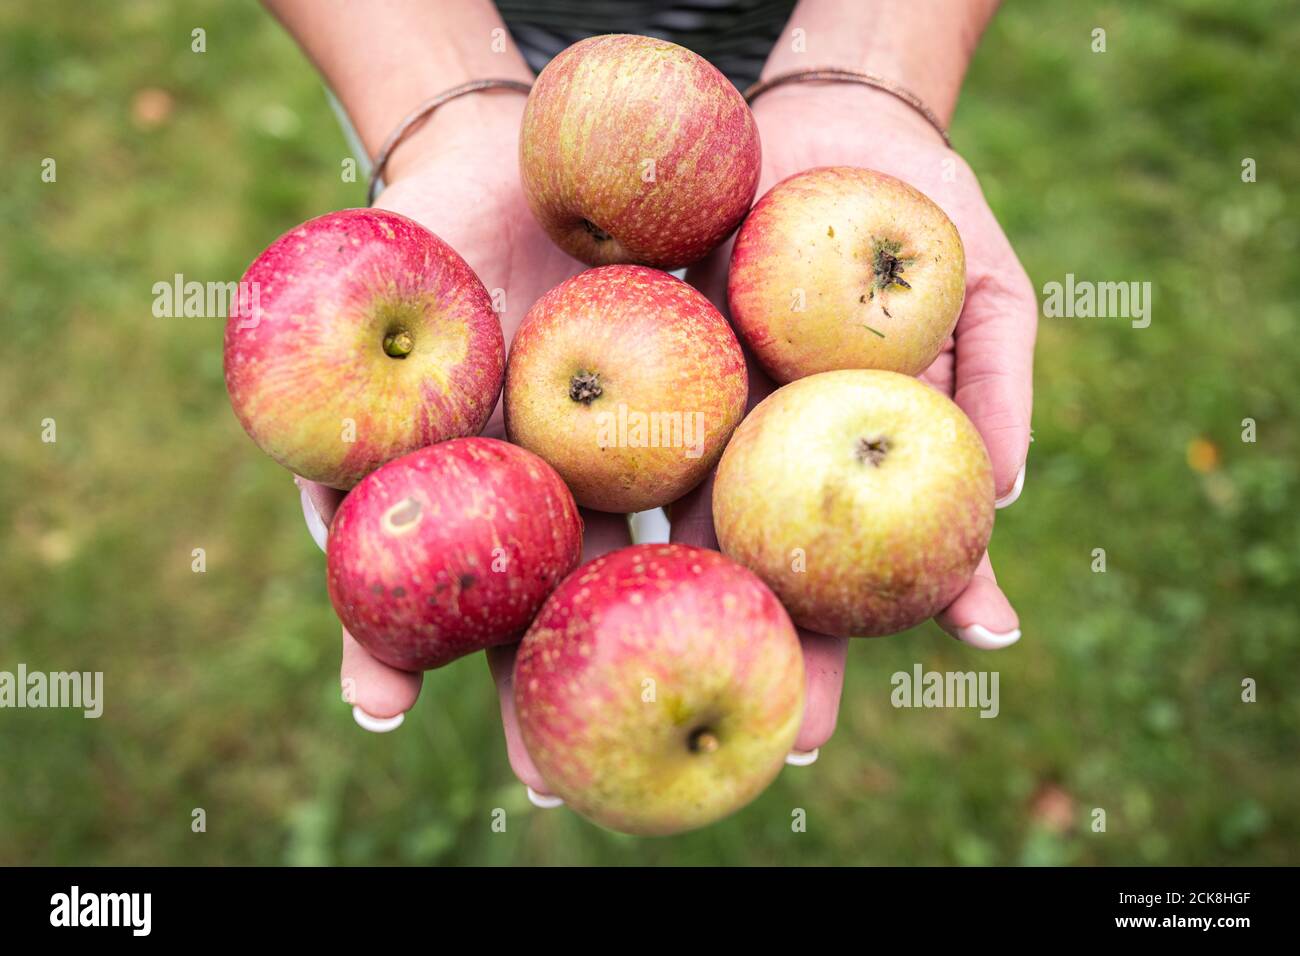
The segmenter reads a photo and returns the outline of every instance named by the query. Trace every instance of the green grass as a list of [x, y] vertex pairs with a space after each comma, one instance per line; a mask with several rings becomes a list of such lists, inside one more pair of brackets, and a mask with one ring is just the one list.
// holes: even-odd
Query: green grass
[[[1150, 281], [1155, 289], [1152, 326], [1135, 330], [1123, 319], [1043, 319], [1038, 350], [1034, 441], [1023, 499], [999, 517], [993, 550], [1001, 581], [1020, 609], [1025, 637], [1015, 650], [988, 656], [954, 643], [931, 625], [904, 636], [853, 645], [838, 732], [814, 768], [787, 771], [759, 801], [728, 822], [682, 838], [643, 840], [605, 834], [564, 811], [534, 811], [508, 771], [488, 670], [479, 656], [428, 675], [422, 699], [401, 731], [381, 738], [358, 731], [337, 692], [338, 631], [324, 591], [323, 559], [304, 531], [290, 477], [254, 449], [229, 412], [221, 375], [221, 320], [154, 318], [151, 285], [172, 277], [230, 280], [280, 231], [324, 210], [364, 203], [363, 186], [339, 181], [346, 148], [314, 71], [254, 4], [133, 2], [87, 14], [83, 4], [54, 0], [36, 12], [0, 11], [0, 316], [4, 360], [0, 383], [0, 669], [103, 670], [107, 705], [98, 722], [71, 711], [0, 711], [0, 863], [1048, 863], [1298, 863], [1300, 591], [1295, 303], [1300, 300], [1300, 127], [1299, 20], [1266, 0], [1085, 4], [1013, 3], [998, 17], [973, 68], [953, 131], [1038, 287], [1065, 278]], [[1002, 714], [892, 709], [889, 675], [920, 660], [929, 669], [999, 669]], [[153, 129], [132, 121], [132, 97], [150, 86], [168, 91], [175, 108]], [[189, 51], [193, 27], [207, 28], [207, 53]], [[207, 573], [191, 572], [191, 549], [206, 548]], [[1239, 700], [1245, 677], [1258, 681], [1258, 703]], [[1241, 182], [1242, 158], [1257, 160], [1258, 182]], [[1107, 53], [1090, 52], [1095, 26], [1107, 29]], [[57, 183], [40, 182], [43, 158], [57, 160]], [[1258, 442], [1239, 440], [1245, 417], [1257, 421]], [[58, 442], [41, 443], [44, 418], [56, 419]], [[1092, 573], [1093, 549], [1106, 549], [1107, 573]], [[807, 811], [807, 833], [791, 833], [794, 809]], [[193, 808], [206, 810], [207, 832], [191, 832]], [[1090, 829], [1093, 808], [1107, 811], [1106, 833]], [[505, 834], [490, 826], [497, 807], [508, 815]]]

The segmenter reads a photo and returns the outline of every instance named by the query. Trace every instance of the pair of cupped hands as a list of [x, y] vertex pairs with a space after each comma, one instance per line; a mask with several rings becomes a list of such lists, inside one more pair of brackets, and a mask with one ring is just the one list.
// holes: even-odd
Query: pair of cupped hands
[[[1030, 282], [983, 196], [973, 172], [922, 118], [883, 92], [847, 84], [805, 84], [772, 89], [753, 104], [763, 152], [759, 196], [786, 177], [817, 166], [846, 165], [876, 169], [903, 179], [931, 197], [956, 224], [966, 250], [967, 296], [954, 334], [921, 378], [953, 398], [979, 429], [992, 459], [998, 508], [1019, 498], [1030, 436], [1031, 382], [1037, 306]], [[525, 98], [505, 91], [462, 98], [454, 116], [436, 114], [418, 136], [400, 145], [389, 168], [390, 182], [375, 205], [409, 216], [440, 236], [462, 255], [490, 290], [505, 290], [503, 326], [509, 343], [528, 308], [546, 291], [587, 267], [559, 250], [532, 217], [521, 188], [517, 162], [518, 133]], [[394, 730], [419, 696], [423, 674], [400, 671], [375, 660], [344, 630], [341, 674], [344, 694], [361, 726], [374, 731]], [[801, 631], [807, 679], [806, 712], [789, 763], [810, 763], [835, 729], [848, 640]], [[977, 648], [1007, 647], [1020, 637], [1018, 615], [998, 586], [986, 553], [967, 589], [935, 619], [948, 634]], [[488, 663], [497, 684], [510, 766], [539, 805], [548, 802], [546, 786], [523, 745], [514, 709], [512, 681], [515, 645], [488, 649]], [[672, 541], [716, 548], [710, 505], [712, 478], [669, 508]], [[625, 516], [585, 511], [584, 561], [631, 543]], [[726, 315], [726, 277], [731, 241], [688, 271], [687, 278]], [[299, 479], [308, 525], [321, 548], [342, 493]], [[751, 407], [775, 386], [751, 363]], [[500, 403], [484, 433], [504, 438]]]

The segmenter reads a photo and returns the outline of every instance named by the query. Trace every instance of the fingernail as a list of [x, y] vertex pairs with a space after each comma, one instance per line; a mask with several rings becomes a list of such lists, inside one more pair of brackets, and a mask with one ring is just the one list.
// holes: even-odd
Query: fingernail
[[1021, 630], [1017, 628], [1007, 632], [1001, 633], [993, 632], [981, 625], [975, 624], [964, 627], [957, 628], [955, 636], [959, 641], [980, 649], [989, 650], [996, 650], [1006, 648], [1017, 642], [1021, 636]]
[[322, 552], [326, 551], [328, 532], [325, 524], [315, 507], [305, 487], [300, 486], [302, 508], [305, 520], [309, 533]]
[[819, 756], [819, 748], [815, 748], [810, 751], [805, 751], [793, 750], [788, 753], [785, 759], [785, 763], [790, 766], [801, 767], [808, 766], [816, 762]]
[[1006, 508], [1012, 504], [1020, 497], [1023, 487], [1025, 479], [1025, 466], [1023, 463], [1017, 475], [1017, 476], [1012, 490], [1005, 496], [995, 500], [995, 509], [1001, 509]]
[[375, 733], [386, 733], [394, 730], [401, 726], [406, 715], [402, 712], [391, 718], [381, 718], [373, 716], [366, 712], [358, 705], [353, 707], [352, 711], [354, 719], [359, 726], [368, 731]]
[[564, 800], [557, 796], [540, 794], [529, 786], [525, 786], [529, 802], [540, 809], [553, 809], [564, 805]]

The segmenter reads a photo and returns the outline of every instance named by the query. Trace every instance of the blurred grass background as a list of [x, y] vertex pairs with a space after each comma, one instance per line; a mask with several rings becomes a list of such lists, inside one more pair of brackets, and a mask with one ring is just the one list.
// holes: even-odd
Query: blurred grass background
[[[508, 769], [488, 670], [478, 655], [432, 674], [406, 726], [388, 737], [360, 732], [338, 695], [338, 629], [324, 592], [323, 557], [305, 534], [291, 478], [254, 448], [229, 412], [221, 374], [222, 320], [152, 316], [153, 282], [236, 279], [254, 254], [285, 229], [325, 210], [364, 204], [363, 185], [340, 182], [346, 147], [313, 69], [255, 3], [136, 0], [104, 7], [58, 0], [0, 8], [0, 311], [4, 355], [0, 396], [0, 669], [105, 671], [105, 714], [95, 721], [69, 710], [0, 710], [0, 863], [124, 864], [531, 863], [1300, 864], [1300, 700], [1295, 691], [1300, 652], [1296, 304], [1300, 299], [1298, 6], [1261, 0], [1078, 4], [1009, 2], [983, 41], [953, 131], [1038, 287], [1065, 278], [1153, 282], [1153, 323], [1139, 331], [1122, 319], [1042, 319], [1036, 375], [1035, 437], [1022, 501], [999, 516], [993, 551], [1003, 585], [1020, 607], [1025, 639], [995, 657], [961, 647], [934, 628], [852, 647], [839, 731], [813, 768], [788, 770], [758, 802], [723, 824], [677, 839], [641, 840], [604, 833], [566, 812], [532, 810]], [[891, 708], [889, 675], [918, 661], [933, 670], [999, 669], [1002, 715]], [[792, 808], [807, 810], [807, 833], [791, 833]], [[41, 443], [42, 419], [56, 419], [58, 443]], [[190, 52], [194, 27], [207, 29], [207, 53]], [[1258, 703], [1240, 701], [1245, 677], [1258, 681]], [[1107, 53], [1091, 52], [1093, 28], [1107, 29]], [[57, 183], [40, 181], [43, 158], [57, 160]], [[1091, 832], [1092, 808], [1107, 810], [1106, 833]], [[1258, 182], [1240, 180], [1245, 157], [1258, 162]], [[192, 809], [206, 810], [207, 832], [191, 832]], [[1107, 573], [1091, 572], [1094, 548], [1106, 549]], [[1257, 421], [1258, 442], [1240, 440], [1245, 417]], [[191, 549], [202, 547], [208, 571], [191, 572]], [[507, 811], [507, 832], [491, 831], [493, 808]]]

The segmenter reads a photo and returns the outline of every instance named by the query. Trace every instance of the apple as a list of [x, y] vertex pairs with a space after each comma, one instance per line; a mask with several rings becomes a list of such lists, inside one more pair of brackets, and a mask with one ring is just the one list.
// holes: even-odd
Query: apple
[[964, 301], [965, 271], [963, 244], [954, 225], [932, 200], [903, 181], [879, 172], [851, 167], [821, 167], [801, 172], [778, 183], [760, 199], [742, 227], [734, 244], [728, 278], [728, 296], [733, 324], [766, 371], [780, 384], [823, 371], [851, 368], [881, 369], [916, 376], [931, 364], [954, 329]]
[[790, 618], [770, 590], [754, 575], [715, 551], [675, 544], [645, 544], [609, 553], [577, 569], [548, 599], [520, 645], [513, 676], [516, 707], [524, 745], [550, 789], [578, 813], [607, 828], [634, 834], [662, 835], [701, 827], [735, 811], [756, 797], [777, 776], [801, 726], [804, 703], [804, 670], [801, 648]]
[[748, 386], [743, 351], [730, 326], [708, 299], [686, 283], [663, 272], [639, 266], [615, 265], [585, 271], [547, 292], [527, 313], [512, 345], [506, 371], [504, 410], [508, 438], [545, 458], [566, 481], [580, 505], [619, 514], [640, 511], [672, 502], [698, 484], [710, 471], [744, 412]]
[[755, 121], [741, 94], [717, 69], [695, 53], [665, 40], [635, 35], [605, 35], [585, 39], [564, 50], [546, 66], [534, 84], [526, 104], [520, 136], [520, 171], [526, 198], [538, 222], [564, 251], [588, 264], [638, 263], [668, 269], [683, 267], [701, 259], [732, 233], [752, 204], [759, 178], [761, 149]]
[[570, 493], [554, 470], [532, 453], [494, 438], [468, 437], [429, 446], [388, 462], [360, 482], [343, 500], [333, 520], [327, 543], [327, 576], [330, 599], [345, 627], [375, 658], [403, 670], [431, 669], [485, 647], [518, 640], [549, 593], [576, 567], [581, 557], [582, 523]]
[[243, 278], [255, 308], [232, 309], [225, 330], [225, 377], [234, 411], [248, 434], [268, 455], [301, 476], [345, 491], [384, 462], [425, 445], [481, 431], [499, 396], [504, 366], [504, 337], [488, 292], [466, 262], [447, 244], [414, 221], [380, 209], [348, 209], [311, 219], [277, 239], [251, 264]]
[[757, 573], [777, 594], [799, 626], [838, 636], [879, 636], [907, 629], [932, 617], [964, 590], [987, 546], [993, 526], [994, 488], [991, 464], [979, 433], [959, 408], [944, 395], [914, 378], [880, 370], [842, 370], [808, 376], [778, 389], [756, 407], [737, 430], [718, 467], [712, 500], [715, 528], [722, 551]]

